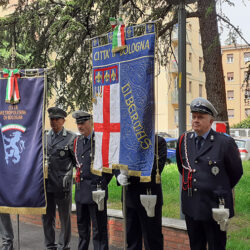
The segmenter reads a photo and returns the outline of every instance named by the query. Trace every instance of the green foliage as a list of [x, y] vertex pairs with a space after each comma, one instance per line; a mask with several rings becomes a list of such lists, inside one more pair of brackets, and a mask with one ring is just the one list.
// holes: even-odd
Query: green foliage
[[232, 128], [250, 128], [250, 117], [247, 117], [246, 119], [239, 123], [232, 126]]
[[[0, 55], [0, 68], [7, 67], [10, 65], [10, 49], [14, 40], [17, 52], [16, 63], [16, 68], [45, 68], [53, 66], [54, 70], [50, 72], [48, 83], [49, 90], [54, 89], [56, 94], [56, 102], [65, 108], [73, 109], [78, 108], [88, 110], [91, 108], [91, 64], [91, 43], [89, 39], [112, 30], [109, 21], [109, 17], [118, 17], [120, 0], [114, 0], [110, 1], [102, 0], [72, 0], [68, 1], [56, 0], [58, 1], [51, 0], [29, 1], [29, 6], [26, 1], [20, 0], [15, 12], [4, 18], [0, 18], [0, 49], [2, 53]], [[153, 0], [138, 0], [135, 5], [134, 1], [123, 0], [123, 10], [126, 17], [126, 23], [137, 23], [141, 18], [145, 21], [163, 18], [171, 11], [172, 6], [167, 4], [164, 0], [159, 1]], [[162, 37], [164, 41], [164, 46], [162, 52], [162, 57], [168, 53], [168, 45], [167, 40], [168, 32], [163, 32]], [[165, 26], [160, 20], [159, 28], [164, 30]], [[161, 59], [165, 64], [167, 60]]]

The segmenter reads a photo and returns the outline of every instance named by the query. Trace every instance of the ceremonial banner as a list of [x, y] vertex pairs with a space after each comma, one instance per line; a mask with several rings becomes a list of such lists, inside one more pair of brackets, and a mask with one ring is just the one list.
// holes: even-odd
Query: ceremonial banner
[[43, 171], [43, 122], [44, 82], [45, 77], [44, 70], [30, 71], [27, 77], [27, 71], [21, 70], [22, 71], [5, 69], [0, 74], [0, 169], [0, 212], [20, 214], [30, 214], [32, 213], [41, 214], [46, 212], [46, 208]]
[[140, 177], [142, 182], [150, 181], [150, 177], [154, 159], [154, 64], [154, 54], [155, 42], [154, 23], [149, 26], [145, 26], [145, 34], [138, 37], [133, 37], [134, 31], [134, 27], [126, 28], [126, 48], [118, 53], [112, 53], [112, 33], [108, 33], [108, 45], [99, 46], [97, 40], [93, 41], [93, 48], [92, 52], [93, 62], [93, 113], [95, 137], [95, 156], [92, 170], [95, 174], [101, 171], [106, 172], [110, 172], [115, 168], [124, 168], [129, 170], [129, 175]]

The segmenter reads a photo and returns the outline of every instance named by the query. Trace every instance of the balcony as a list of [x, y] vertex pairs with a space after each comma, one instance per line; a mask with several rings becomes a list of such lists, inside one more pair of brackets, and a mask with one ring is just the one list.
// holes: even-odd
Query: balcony
[[[174, 89], [171, 94], [171, 104], [173, 105], [177, 105], [178, 107], [178, 90], [176, 89]], [[190, 104], [192, 100], [192, 93], [190, 92], [186, 92], [186, 104]]]
[[178, 29], [174, 29], [172, 33], [172, 38], [171, 36], [172, 40], [172, 43], [176, 45], [177, 43], [178, 45]]
[[177, 63], [173, 58], [173, 61], [171, 63], [170, 72], [173, 73], [178, 73], [178, 67]]
[[[174, 29], [172, 32], [172, 37], [171, 35], [173, 45], [176, 46], [178, 43], [178, 29]], [[188, 35], [186, 35], [186, 44], [191, 45], [191, 42]]]

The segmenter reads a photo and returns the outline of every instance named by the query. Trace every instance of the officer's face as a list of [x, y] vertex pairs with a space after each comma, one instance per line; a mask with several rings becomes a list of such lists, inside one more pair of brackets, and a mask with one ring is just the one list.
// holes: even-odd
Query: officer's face
[[64, 118], [50, 118], [50, 123], [52, 130], [56, 133], [60, 132], [62, 130], [65, 120]]
[[207, 114], [200, 113], [196, 112], [192, 113], [192, 127], [195, 132], [200, 136], [204, 134], [210, 130], [213, 120], [211, 115]]
[[81, 123], [79, 123], [78, 122], [77, 127], [80, 133], [86, 137], [87, 137], [91, 134], [92, 130], [92, 124], [91, 120], [88, 120]]

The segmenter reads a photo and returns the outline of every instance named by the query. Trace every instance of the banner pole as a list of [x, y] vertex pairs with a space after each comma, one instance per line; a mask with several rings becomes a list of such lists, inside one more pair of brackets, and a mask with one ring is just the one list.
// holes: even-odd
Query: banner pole
[[[12, 41], [11, 56], [11, 67], [13, 70], [16, 66], [16, 61], [15, 63], [16, 55], [15, 44], [14, 37], [12, 37]], [[19, 214], [16, 215], [17, 223], [17, 249], [20, 250], [20, 236], [19, 227], [20, 229], [19, 224]]]
[[20, 232], [19, 227], [20, 229], [19, 225], [20, 227], [19, 218], [19, 214], [15, 215], [17, 216], [17, 249], [20, 250]]
[[122, 188], [123, 192], [123, 206], [122, 208], [124, 220], [123, 226], [124, 238], [124, 250], [127, 250], [127, 228], [126, 230], [127, 226], [126, 228], [127, 221], [126, 223], [127, 218], [126, 213], [126, 196], [127, 186], [123, 186]]

